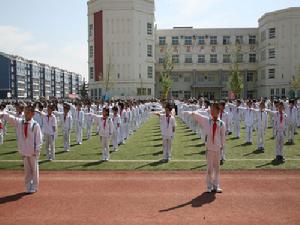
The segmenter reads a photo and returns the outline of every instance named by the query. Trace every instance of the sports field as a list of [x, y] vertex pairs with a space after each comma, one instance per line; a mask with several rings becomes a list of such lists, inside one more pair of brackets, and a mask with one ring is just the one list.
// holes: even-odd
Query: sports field
[[[107, 162], [101, 162], [101, 149], [100, 138], [94, 133], [91, 140], [87, 141], [84, 138], [83, 145], [76, 145], [75, 140], [75, 133], [71, 134], [71, 151], [67, 153], [63, 152], [62, 134], [59, 133], [56, 143], [56, 160], [51, 162], [45, 161], [45, 149], [42, 150], [40, 166], [41, 170], [206, 170], [205, 151], [205, 146], [201, 140], [178, 119], [175, 140], [174, 138], [172, 161], [168, 163], [162, 163], [162, 143], [159, 125], [159, 121], [156, 116], [152, 116], [139, 130], [132, 135], [125, 145], [119, 146], [119, 151], [111, 154], [111, 161]], [[266, 137], [265, 153], [261, 153], [257, 151], [256, 140], [256, 132], [254, 132], [253, 145], [244, 145], [244, 129], [242, 129], [242, 138], [237, 140], [228, 135], [227, 139], [227, 160], [221, 168], [226, 170], [271, 169], [300, 169], [300, 135], [296, 135], [295, 145], [285, 145], [284, 148], [285, 163], [279, 164], [274, 161], [275, 140], [271, 139], [271, 129], [268, 129]], [[14, 129], [10, 127], [8, 134], [5, 138], [4, 144], [0, 146], [0, 169], [15, 170], [22, 170], [22, 162], [17, 150]], [[86, 136], [84, 131], [84, 137]]]

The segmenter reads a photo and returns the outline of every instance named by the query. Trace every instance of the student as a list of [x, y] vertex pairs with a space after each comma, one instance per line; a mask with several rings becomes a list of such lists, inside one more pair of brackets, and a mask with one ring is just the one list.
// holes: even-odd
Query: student
[[18, 138], [17, 140], [19, 153], [20, 153], [23, 159], [25, 176], [25, 183], [26, 193], [34, 193], [38, 190], [39, 178], [39, 172], [38, 159], [40, 154], [40, 150], [42, 143], [42, 136], [40, 127], [38, 123], [32, 119], [34, 115], [34, 107], [31, 105], [27, 105], [25, 108], [25, 112], [24, 119], [18, 118], [14, 116], [9, 115], [5, 112], [0, 112], [1, 117], [7, 121], [13, 126], [15, 126]]
[[57, 120], [54, 114], [53, 113], [54, 109], [54, 105], [53, 104], [49, 104], [47, 108], [47, 114], [44, 114], [43, 117], [43, 125], [42, 130], [44, 137], [46, 153], [47, 160], [51, 161], [54, 160], [55, 160], [55, 141], [57, 129]]
[[113, 151], [118, 151], [118, 148], [120, 132], [121, 119], [119, 115], [118, 114], [118, 108], [119, 107], [115, 106], [112, 108], [113, 112], [112, 120], [113, 124], [113, 128], [112, 139]]
[[295, 107], [295, 102], [292, 98], [291, 100], [290, 98], [288, 107], [286, 107], [285, 111], [287, 115], [287, 130], [288, 144], [294, 144], [294, 138], [296, 130], [297, 124], [297, 110]]
[[200, 114], [192, 113], [198, 123], [206, 130], [207, 138], [206, 146], [207, 148], [207, 193], [213, 192], [222, 193], [222, 189], [220, 187], [219, 177], [220, 175], [220, 158], [221, 152], [225, 145], [225, 129], [224, 122], [218, 118], [220, 111], [219, 104], [214, 102], [211, 106], [211, 114], [209, 117]]
[[39, 109], [37, 110], [39, 111], [35, 110], [35, 113], [33, 119], [39, 124], [41, 129], [42, 129], [43, 125], [43, 106], [41, 102], [37, 102], [33, 105], [37, 106], [35, 108]]
[[64, 103], [63, 106], [63, 112], [55, 112], [56, 115], [58, 115], [59, 119], [62, 129], [63, 136], [64, 150], [65, 152], [69, 152], [70, 150], [70, 135], [72, 127], [73, 122], [72, 120], [72, 116], [70, 112], [70, 105], [66, 103]]
[[269, 113], [273, 114], [274, 119], [275, 123], [274, 122], [275, 129], [276, 149], [276, 153], [275, 151], [276, 156], [275, 160], [281, 163], [284, 162], [283, 151], [284, 142], [285, 136], [285, 132], [287, 125], [287, 116], [284, 112], [284, 106], [283, 102], [279, 102], [278, 107], [278, 111], [272, 111], [268, 110]]
[[165, 110], [165, 114], [164, 115], [156, 114], [160, 116], [160, 125], [162, 137], [163, 147], [163, 160], [164, 162], [168, 162], [171, 160], [172, 148], [172, 143], [175, 133], [176, 122], [175, 118], [172, 114], [172, 108], [171, 104], [166, 104]]
[[84, 119], [84, 113], [81, 108], [82, 106], [82, 104], [81, 103], [77, 103], [76, 107], [75, 116], [76, 131], [76, 136], [77, 144], [80, 145], [82, 144], [82, 134]]
[[[220, 109], [219, 119], [224, 122], [225, 130], [225, 134], [228, 135], [229, 131], [229, 116], [227, 112], [225, 112], [225, 105], [226, 105], [225, 101], [221, 101], [219, 105]], [[221, 152], [222, 153], [221, 156], [220, 164], [222, 165], [226, 159], [226, 155], [225, 157], [226, 152], [226, 148], [225, 143]]]
[[92, 129], [93, 121], [94, 123], [92, 113], [94, 113], [93, 109], [91, 109], [91, 104], [92, 103], [88, 102], [86, 111], [85, 116], [84, 115], [86, 126], [87, 132], [86, 136], [87, 134], [87, 139], [88, 141], [91, 137]]
[[4, 133], [4, 120], [0, 118], [0, 145], [4, 144], [3, 143]]
[[265, 110], [265, 102], [263, 101], [262, 100], [259, 106], [259, 110], [254, 111], [256, 112], [257, 130], [257, 140], [258, 150], [264, 152], [265, 134], [267, 128], [268, 120], [267, 112]]
[[235, 135], [235, 136], [238, 140], [240, 137], [240, 126], [242, 114], [242, 111], [240, 107], [241, 103], [241, 102], [242, 101], [238, 100], [237, 99], [236, 106], [233, 106], [233, 112], [232, 110], [233, 116], [233, 125], [234, 125], [233, 127]]
[[247, 103], [248, 108], [242, 108], [244, 112], [244, 120], [246, 128], [246, 141], [245, 139], [246, 144], [252, 145], [253, 130], [254, 124], [254, 112], [252, 108], [252, 102], [250, 99]]
[[102, 160], [105, 161], [109, 161], [110, 157], [109, 146], [110, 138], [113, 132], [113, 123], [111, 119], [110, 117], [109, 119], [109, 108], [103, 108], [102, 117], [101, 117], [99, 122], [100, 128], [99, 133], [102, 145]]

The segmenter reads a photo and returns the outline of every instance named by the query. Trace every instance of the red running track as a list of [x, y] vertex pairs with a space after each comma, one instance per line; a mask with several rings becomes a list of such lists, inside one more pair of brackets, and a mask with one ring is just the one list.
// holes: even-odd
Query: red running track
[[58, 224], [71, 225], [115, 224], [130, 225], [140, 224], [145, 225], [160, 224], [164, 225], [173, 224], [183, 225], [188, 224], [215, 224], [219, 225], [246, 224], [252, 225], [263, 224], [284, 224], [293, 225], [300, 224], [300, 171], [280, 170], [266, 171], [223, 172], [220, 176], [224, 192], [220, 194], [205, 194], [205, 172], [187, 172], [42, 172], [40, 178], [40, 187], [39, 192], [33, 195], [23, 195], [23, 172], [0, 171], [0, 225], [12, 224], [33, 225], [54, 225]]

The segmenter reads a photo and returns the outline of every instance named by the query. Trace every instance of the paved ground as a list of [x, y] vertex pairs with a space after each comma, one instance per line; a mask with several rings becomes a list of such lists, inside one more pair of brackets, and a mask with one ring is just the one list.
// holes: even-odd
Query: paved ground
[[259, 171], [225, 172], [221, 174], [221, 180], [224, 193], [220, 194], [205, 194], [205, 172], [195, 172], [41, 172], [39, 192], [33, 195], [24, 195], [23, 190], [23, 176], [22, 172], [0, 171], [0, 225], [15, 224], [29, 225], [82, 224], [123, 224], [127, 225], [140, 224], [176, 224], [180, 225], [187, 224], [252, 224], [299, 224], [300, 218], [300, 170], [274, 170], [270, 171]]

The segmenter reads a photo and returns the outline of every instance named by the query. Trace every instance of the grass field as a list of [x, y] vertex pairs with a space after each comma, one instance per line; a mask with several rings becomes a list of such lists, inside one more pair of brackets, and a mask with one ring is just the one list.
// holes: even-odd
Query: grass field
[[[67, 153], [63, 152], [62, 136], [60, 132], [56, 141], [56, 160], [51, 162], [45, 161], [44, 148], [40, 158], [40, 166], [41, 170], [202, 170], [206, 169], [205, 152], [205, 147], [202, 141], [177, 118], [177, 124], [176, 135], [173, 144], [172, 161], [168, 163], [163, 163], [159, 160], [162, 158], [162, 143], [159, 125], [159, 121], [157, 117], [151, 117], [137, 132], [132, 135], [125, 145], [120, 146], [119, 151], [112, 153], [110, 162], [101, 162], [101, 151], [100, 138], [93, 133], [92, 139], [88, 141], [84, 140], [82, 145], [76, 145], [74, 132], [71, 136], [71, 151]], [[237, 140], [232, 138], [232, 136], [228, 136], [226, 144], [227, 148], [227, 160], [222, 167], [222, 169], [230, 170], [243, 169], [300, 169], [300, 135], [296, 135], [295, 145], [284, 145], [284, 155], [286, 162], [282, 164], [278, 164], [273, 161], [274, 155], [275, 141], [271, 139], [271, 129], [268, 129], [266, 137], [265, 153], [256, 152], [256, 132], [254, 132], [253, 145], [244, 146], [244, 129], [242, 129], [242, 138]], [[8, 134], [5, 138], [4, 144], [0, 146], [0, 169], [18, 170], [22, 169], [22, 162], [17, 150], [14, 130], [10, 127]]]

